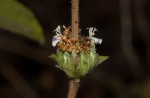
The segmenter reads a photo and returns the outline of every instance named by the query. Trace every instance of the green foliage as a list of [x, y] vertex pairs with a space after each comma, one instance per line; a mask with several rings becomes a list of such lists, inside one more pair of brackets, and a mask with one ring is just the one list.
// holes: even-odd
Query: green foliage
[[27, 37], [35, 41], [37, 41], [42, 44], [43, 42], [44, 44], [44, 38], [42, 29], [40, 25], [35, 17], [30, 10], [18, 2], [19, 1], [13, 0], [0, 0], [0, 28], [5, 29], [14, 33], [22, 35]]
[[98, 56], [98, 63], [100, 64], [109, 58], [109, 56]]
[[70, 52], [72, 53], [64, 52], [63, 52], [60, 50], [58, 48], [56, 54], [52, 54], [51, 57], [53, 59], [58, 63], [58, 66], [57, 67], [65, 72], [70, 78], [74, 78], [79, 79], [84, 76], [88, 73], [95, 67], [104, 61], [108, 59], [108, 56], [100, 56], [94, 51], [96, 50], [92, 50], [88, 53], [82, 52], [78, 54], [74, 51]]

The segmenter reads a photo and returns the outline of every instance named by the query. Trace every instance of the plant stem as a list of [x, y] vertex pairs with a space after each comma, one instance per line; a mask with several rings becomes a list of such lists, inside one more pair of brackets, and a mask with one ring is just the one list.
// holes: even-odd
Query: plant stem
[[75, 98], [76, 97], [79, 86], [79, 81], [75, 79], [71, 80], [70, 79], [69, 87], [68, 98]]
[[[71, 21], [72, 29], [72, 37], [74, 40], [78, 40], [79, 26], [79, 0], [72, 0], [72, 9], [71, 7], [72, 11], [72, 23]], [[75, 79], [71, 80], [70, 79], [69, 87], [68, 98], [75, 98], [79, 87], [79, 80]]]
[[79, 0], [72, 0], [72, 23], [71, 21], [72, 29], [72, 37], [73, 39], [78, 40], [79, 26]]

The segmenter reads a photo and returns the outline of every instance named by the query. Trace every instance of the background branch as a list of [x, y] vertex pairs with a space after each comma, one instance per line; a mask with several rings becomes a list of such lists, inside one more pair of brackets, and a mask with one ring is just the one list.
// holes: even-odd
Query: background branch
[[[121, 41], [122, 49], [127, 60], [132, 67], [132, 69], [136, 69], [136, 71], [139, 71], [140, 69], [140, 61], [138, 55], [136, 53], [132, 43], [133, 41], [132, 24], [133, 26], [132, 22], [131, 9], [131, 0], [120, 0], [120, 9], [121, 25]], [[140, 72], [135, 72], [138, 73]]]

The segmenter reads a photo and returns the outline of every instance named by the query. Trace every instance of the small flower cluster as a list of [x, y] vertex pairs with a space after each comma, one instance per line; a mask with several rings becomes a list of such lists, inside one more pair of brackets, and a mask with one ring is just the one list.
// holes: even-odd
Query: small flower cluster
[[102, 39], [96, 38], [92, 36], [94, 36], [97, 29], [92, 27], [91, 28], [87, 28], [89, 31], [89, 36], [79, 36], [78, 40], [74, 40], [71, 33], [71, 27], [66, 28], [64, 25], [62, 28], [59, 26], [53, 31], [56, 32], [56, 35], [53, 37], [52, 42], [53, 47], [58, 46], [57, 51], [56, 49], [56, 54], [52, 54], [51, 57], [53, 59], [58, 63], [57, 68], [58, 68], [64, 71], [68, 76], [68, 77], [72, 78], [79, 79], [89, 73], [94, 68], [98, 65], [100, 64], [107, 59], [108, 59], [108, 56], [100, 56], [100, 55], [96, 53], [95, 46], [95, 44], [100, 44], [102, 43]]
[[52, 41], [52, 46], [55, 47], [57, 45], [62, 51], [71, 52], [74, 50], [77, 52], [75, 53], [83, 52], [81, 51], [88, 52], [92, 49], [90, 48], [93, 48], [94, 47], [95, 49], [95, 44], [100, 44], [102, 43], [102, 39], [96, 38], [92, 36], [94, 36], [96, 31], [97, 31], [97, 29], [92, 27], [90, 28], [86, 28], [89, 29], [89, 36], [85, 36], [81, 37], [80, 35], [79, 40], [76, 40], [72, 38], [71, 32], [71, 28], [70, 25], [67, 29], [64, 25], [63, 27], [63, 31], [61, 33], [61, 27], [59, 26], [53, 31], [57, 33], [56, 34], [53, 38]]

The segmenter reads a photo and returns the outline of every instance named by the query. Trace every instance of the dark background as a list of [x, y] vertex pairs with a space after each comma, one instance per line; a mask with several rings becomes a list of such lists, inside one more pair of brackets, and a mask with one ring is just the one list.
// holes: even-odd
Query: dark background
[[[96, 45], [97, 51], [100, 55], [106, 55], [110, 57], [108, 60], [100, 65], [89, 74], [85, 77], [81, 79], [81, 82], [77, 98], [150, 98], [150, 54], [150, 42], [149, 38], [150, 32], [150, 6], [149, 8], [150, 2], [149, 0], [80, 0], [80, 25], [83, 35], [87, 33], [86, 27], [96, 27], [99, 31], [95, 36], [103, 39], [102, 45]], [[52, 37], [54, 36], [53, 30], [59, 25], [64, 25], [69, 26], [71, 22], [71, 0], [18, 0], [20, 2], [31, 10], [37, 18], [42, 26], [46, 40], [45, 44], [42, 46], [35, 42], [22, 36], [13, 34], [5, 30], [0, 29], [0, 98], [66, 98], [68, 89], [69, 80], [67, 76], [60, 70], [55, 67], [56, 64], [57, 63], [47, 57], [51, 54], [54, 53], [56, 48], [53, 48], [51, 44]]]

